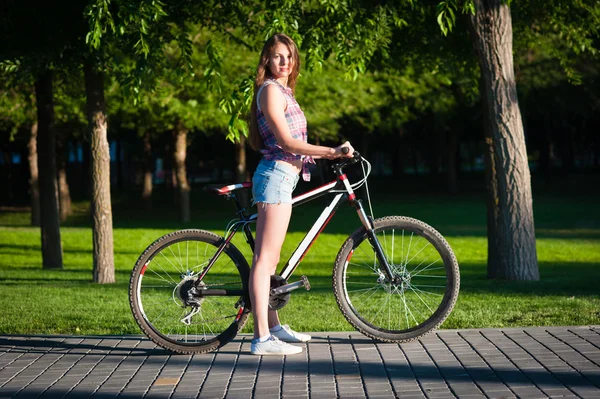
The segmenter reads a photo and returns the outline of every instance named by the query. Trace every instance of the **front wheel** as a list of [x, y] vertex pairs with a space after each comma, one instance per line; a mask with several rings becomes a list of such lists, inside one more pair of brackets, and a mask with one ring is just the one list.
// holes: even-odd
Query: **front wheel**
[[[220, 254], [223, 238], [210, 232], [199, 230], [183, 230], [168, 234], [158, 239], [145, 250], [138, 260], [132, 272], [129, 291], [130, 303], [135, 320], [146, 335], [159, 346], [177, 353], [201, 353], [211, 351], [222, 346], [233, 339], [246, 322], [249, 314], [248, 284], [249, 272], [248, 263], [236, 247], [229, 243]], [[205, 274], [206, 267], [214, 259], [214, 263]]]
[[379, 267], [379, 263], [368, 237], [366, 229], [360, 228], [347, 239], [336, 258], [333, 277], [333, 287], [337, 302], [346, 319], [360, 332], [375, 339], [392, 342], [408, 342], [424, 335], [441, 325], [451, 312], [456, 302], [459, 290], [459, 272], [457, 260], [447, 241], [432, 227], [418, 220], [406, 217], [394, 216], [374, 220], [375, 233], [395, 277], [391, 281]]

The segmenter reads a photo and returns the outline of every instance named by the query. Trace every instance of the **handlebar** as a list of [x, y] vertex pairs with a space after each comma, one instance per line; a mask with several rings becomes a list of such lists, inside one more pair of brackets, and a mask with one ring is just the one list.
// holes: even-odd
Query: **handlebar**
[[[361, 161], [363, 160], [363, 158], [358, 151], [354, 151], [353, 156], [352, 158], [346, 158], [340, 162], [333, 165], [334, 170], [335, 169], [337, 168], [342, 169], [347, 166]], [[343, 154], [347, 154], [349, 152], [349, 148], [344, 146], [341, 150]]]

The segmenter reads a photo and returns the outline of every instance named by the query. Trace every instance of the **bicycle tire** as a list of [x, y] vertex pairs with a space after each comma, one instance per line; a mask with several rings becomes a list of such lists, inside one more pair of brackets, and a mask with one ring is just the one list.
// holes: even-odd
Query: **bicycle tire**
[[333, 288], [338, 305], [344, 316], [352, 326], [365, 335], [381, 341], [392, 342], [409, 342], [432, 332], [444, 322], [454, 307], [458, 296], [460, 281], [458, 262], [451, 248], [442, 235], [430, 226], [416, 219], [399, 216], [391, 216], [374, 220], [376, 234], [395, 276], [402, 278], [402, 282], [390, 283], [379, 269], [379, 264], [368, 238], [366, 229], [362, 227], [351, 234], [342, 246], [336, 258], [333, 276]]
[[208, 272], [202, 279], [201, 286], [207, 288], [221, 288], [241, 290], [244, 294], [240, 297], [228, 296], [203, 297], [198, 307], [198, 313], [190, 317], [188, 326], [182, 319], [192, 310], [192, 306], [187, 306], [182, 298], [183, 288], [188, 286], [196, 279], [222, 243], [224, 238], [207, 231], [190, 229], [173, 232], [159, 238], [150, 245], [139, 257], [132, 272], [129, 288], [130, 306], [135, 320], [145, 335], [159, 346], [175, 353], [189, 354], [210, 352], [224, 345], [233, 339], [246, 322], [249, 314], [250, 304], [248, 292], [249, 267], [245, 258], [233, 244], [229, 243]]

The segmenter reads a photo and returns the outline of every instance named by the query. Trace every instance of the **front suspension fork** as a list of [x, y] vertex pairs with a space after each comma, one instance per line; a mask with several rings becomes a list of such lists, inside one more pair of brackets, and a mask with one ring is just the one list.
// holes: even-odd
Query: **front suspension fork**
[[353, 199], [349, 201], [356, 209], [359, 217], [366, 230], [369, 241], [376, 255], [379, 265], [380, 270], [384, 273], [388, 280], [392, 281], [394, 278], [392, 270], [379, 241], [376, 236], [374, 229], [374, 222], [372, 218], [367, 215], [360, 199]]

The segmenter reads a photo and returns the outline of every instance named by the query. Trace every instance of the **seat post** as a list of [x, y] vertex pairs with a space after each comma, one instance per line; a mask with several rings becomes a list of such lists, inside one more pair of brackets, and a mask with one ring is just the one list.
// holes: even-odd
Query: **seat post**
[[245, 219], [246, 215], [245, 213], [246, 209], [242, 204], [242, 203], [238, 197], [235, 193], [232, 192], [228, 194], [227, 195], [228, 198], [233, 200], [236, 207], [236, 212], [240, 217], [241, 219]]

